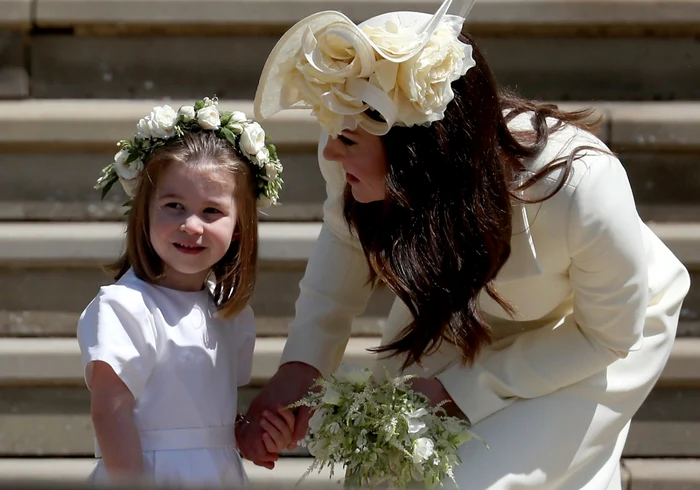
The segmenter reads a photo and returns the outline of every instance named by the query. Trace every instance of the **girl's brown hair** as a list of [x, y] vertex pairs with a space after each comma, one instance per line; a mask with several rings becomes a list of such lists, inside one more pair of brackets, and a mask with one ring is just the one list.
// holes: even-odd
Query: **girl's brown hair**
[[128, 216], [126, 238], [126, 250], [116, 262], [108, 266], [108, 270], [114, 274], [115, 279], [120, 279], [131, 267], [140, 279], [152, 283], [164, 277], [165, 265], [152, 246], [149, 231], [149, 210], [160, 176], [169, 165], [188, 165], [204, 170], [218, 170], [227, 169], [235, 180], [234, 200], [237, 210], [237, 220], [232, 243], [224, 257], [211, 268], [215, 279], [214, 298], [221, 317], [231, 317], [240, 312], [251, 300], [256, 278], [258, 239], [258, 221], [256, 205], [254, 175], [247, 160], [228, 142], [211, 132], [203, 132], [187, 133], [184, 137], [173, 140], [156, 150], [146, 163]]
[[[552, 105], [538, 104], [498, 90], [495, 80], [477, 46], [469, 36], [461, 36], [461, 41], [472, 45], [476, 66], [452, 84], [454, 99], [448, 106], [443, 119], [428, 126], [394, 127], [382, 138], [387, 162], [386, 196], [383, 201], [364, 204], [357, 202], [346, 186], [344, 211], [346, 222], [358, 237], [370, 266], [370, 283], [382, 282], [392, 290], [410, 310], [414, 320], [388, 344], [374, 350], [394, 356], [405, 355], [404, 369], [439, 349], [443, 340], [461, 349], [463, 363], [472, 364], [482, 347], [491, 343], [491, 333], [478, 308], [478, 295], [483, 290], [511, 315], [514, 309], [494, 290], [493, 281], [510, 255], [513, 201], [541, 202], [558, 192], [570, 174], [573, 162], [586, 147], [577, 148], [568, 156], [551, 163], [520, 185], [515, 185], [524, 160], [535, 157], [546, 147], [550, 135], [566, 124], [593, 129], [587, 122], [592, 110], [568, 113]], [[519, 193], [557, 170], [561, 170], [558, 183], [545, 197], [528, 201]], [[534, 131], [514, 134], [508, 127], [509, 120], [523, 113], [530, 113]], [[548, 125], [548, 117], [557, 120], [554, 126]]]

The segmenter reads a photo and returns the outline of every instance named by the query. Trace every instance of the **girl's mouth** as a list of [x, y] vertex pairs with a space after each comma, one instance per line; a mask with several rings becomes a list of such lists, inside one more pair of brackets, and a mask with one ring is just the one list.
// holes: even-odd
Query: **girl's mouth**
[[180, 243], [173, 243], [174, 247], [179, 251], [186, 254], [197, 254], [203, 251], [205, 247], [197, 245], [192, 245]]

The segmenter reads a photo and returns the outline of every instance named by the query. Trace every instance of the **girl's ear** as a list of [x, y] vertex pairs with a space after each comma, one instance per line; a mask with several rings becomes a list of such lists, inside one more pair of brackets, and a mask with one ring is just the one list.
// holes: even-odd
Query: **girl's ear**
[[232, 235], [232, 242], [235, 242], [240, 240], [241, 236], [238, 225], [237, 223], [236, 225]]

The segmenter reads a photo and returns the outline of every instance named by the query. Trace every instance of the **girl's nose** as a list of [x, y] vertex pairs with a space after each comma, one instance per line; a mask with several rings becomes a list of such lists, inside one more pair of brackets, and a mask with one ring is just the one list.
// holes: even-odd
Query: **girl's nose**
[[195, 215], [190, 215], [185, 221], [180, 229], [190, 235], [202, 235], [204, 226], [202, 221]]

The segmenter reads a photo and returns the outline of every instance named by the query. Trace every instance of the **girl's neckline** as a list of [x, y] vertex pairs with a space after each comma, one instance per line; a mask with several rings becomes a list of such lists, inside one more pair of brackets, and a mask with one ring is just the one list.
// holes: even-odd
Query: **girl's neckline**
[[178, 289], [163, 285], [152, 282], [146, 281], [137, 277], [133, 269], [129, 269], [128, 273], [138, 280], [165, 292], [190, 296], [200, 296], [204, 294], [211, 297], [210, 283], [208, 279], [203, 288], [195, 291]]

